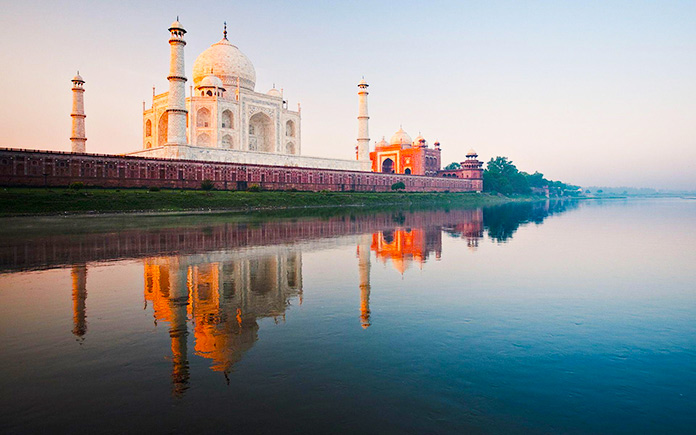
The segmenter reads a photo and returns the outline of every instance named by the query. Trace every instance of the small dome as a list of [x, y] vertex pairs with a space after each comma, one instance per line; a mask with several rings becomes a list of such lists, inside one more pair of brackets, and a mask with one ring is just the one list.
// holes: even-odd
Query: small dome
[[267, 92], [267, 95], [280, 98], [282, 96], [280, 91], [274, 87]]
[[365, 79], [364, 80], [364, 76], [361, 81], [358, 84], [358, 86], [369, 86]]
[[422, 135], [419, 134], [414, 141], [414, 145], [419, 145], [421, 144], [421, 140], [424, 144], [428, 144], [427, 143], [425, 139]]
[[225, 90], [222, 81], [218, 77], [213, 74], [209, 74], [202, 79], [198, 84], [197, 88], [219, 88]]
[[471, 156], [476, 157], [477, 155], [476, 151], [474, 149], [470, 149], [467, 153], [466, 155], [467, 157]]
[[256, 74], [254, 67], [250, 60], [234, 45], [224, 38], [212, 45], [198, 56], [193, 65], [193, 80], [196, 87], [205, 76], [207, 76], [212, 69], [215, 73], [222, 81], [226, 89], [235, 89], [237, 86], [237, 80], [239, 77], [239, 84], [241, 88], [253, 91], [255, 86]]
[[384, 135], [380, 141], [376, 143], [376, 147], [385, 147], [389, 145], [389, 144], [386, 140]]
[[391, 145], [410, 145], [412, 144], [412, 140], [410, 136], [401, 128], [391, 137], [390, 142]]
[[83, 78], [79, 75], [79, 70], [78, 73], [73, 77], [72, 81], [75, 82], [80, 82], [84, 83], [84, 82]]
[[185, 32], [185, 30], [181, 24], [178, 20], [178, 16], [176, 20], [170, 25], [169, 31], [176, 30], [180, 30]]

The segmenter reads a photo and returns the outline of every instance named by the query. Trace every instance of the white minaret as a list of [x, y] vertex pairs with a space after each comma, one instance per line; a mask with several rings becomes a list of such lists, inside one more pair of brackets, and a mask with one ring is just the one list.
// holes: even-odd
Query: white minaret
[[357, 160], [361, 162], [361, 169], [367, 171], [371, 170], [371, 162], [369, 156], [369, 135], [368, 122], [369, 118], [368, 114], [367, 97], [368, 93], [367, 91], [368, 85], [364, 78], [358, 84], [359, 90], [358, 94], [359, 98], [358, 129], [357, 148]]
[[78, 71], [76, 76], [72, 79], [73, 87], [73, 104], [71, 116], [72, 118], [71, 151], [74, 153], [86, 153], [85, 123], [86, 116], [84, 112], [84, 90], [83, 86], [85, 82], [80, 75]]
[[169, 84], [167, 115], [168, 128], [167, 135], [167, 144], [172, 145], [184, 145], [187, 143], [186, 134], [186, 126], [187, 112], [185, 102], [185, 83], [187, 80], [185, 76], [184, 61], [184, 47], [186, 43], [184, 39], [185, 30], [179, 22], [177, 16], [177, 20], [170, 26], [169, 30], [171, 34], [169, 42], [171, 47], [170, 56], [170, 69], [168, 78]]

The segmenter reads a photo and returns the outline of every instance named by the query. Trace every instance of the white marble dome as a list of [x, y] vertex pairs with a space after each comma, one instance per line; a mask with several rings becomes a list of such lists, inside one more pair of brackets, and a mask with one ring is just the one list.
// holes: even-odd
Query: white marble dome
[[168, 30], [182, 30], [185, 32], [184, 28], [178, 20], [178, 17], [170, 26]]
[[209, 74], [202, 79], [197, 86], [197, 88], [220, 88], [224, 89], [224, 85], [220, 78], [213, 74]]
[[255, 86], [256, 76], [254, 67], [250, 60], [234, 45], [224, 38], [220, 41], [212, 45], [198, 56], [193, 65], [193, 76], [194, 86], [198, 87], [200, 82], [213, 70], [216, 76], [221, 79], [224, 87], [228, 90], [236, 89], [238, 77], [240, 87], [247, 90], [253, 91]]
[[282, 96], [280, 91], [274, 87], [267, 92], [267, 95], [280, 98]]
[[412, 144], [412, 140], [410, 136], [401, 128], [391, 137], [390, 142], [391, 145], [410, 145]]

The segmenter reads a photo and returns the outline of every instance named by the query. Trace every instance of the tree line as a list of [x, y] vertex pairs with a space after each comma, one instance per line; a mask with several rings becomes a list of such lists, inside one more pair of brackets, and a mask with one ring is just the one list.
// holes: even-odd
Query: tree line
[[[560, 197], [563, 196], [576, 196], [580, 194], [580, 187], [559, 181], [549, 180], [545, 178], [543, 174], [537, 171], [532, 174], [523, 171], [519, 171], [512, 161], [505, 157], [498, 156], [489, 160], [483, 173], [483, 192], [499, 193], [507, 195], [512, 194], [528, 194], [545, 192], [545, 188], [548, 187], [550, 196]], [[457, 169], [461, 166], [456, 163], [452, 163], [444, 169]]]

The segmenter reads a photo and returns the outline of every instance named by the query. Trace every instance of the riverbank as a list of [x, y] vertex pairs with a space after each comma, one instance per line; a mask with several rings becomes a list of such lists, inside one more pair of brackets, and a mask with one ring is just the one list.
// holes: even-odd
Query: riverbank
[[243, 212], [266, 209], [270, 210], [283, 209], [337, 207], [424, 206], [487, 206], [513, 201], [522, 201], [539, 199], [535, 197], [508, 197], [478, 193], [414, 193], [394, 192], [382, 193], [360, 192], [284, 192], [272, 191], [262, 192], [228, 191], [171, 190], [151, 191], [143, 189], [84, 189], [28, 188], [2, 188], [0, 192], [0, 216], [22, 216], [45, 215], [125, 213], [160, 213], [224, 211], [229, 212]]

